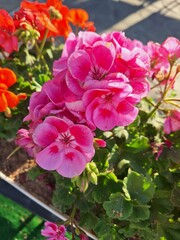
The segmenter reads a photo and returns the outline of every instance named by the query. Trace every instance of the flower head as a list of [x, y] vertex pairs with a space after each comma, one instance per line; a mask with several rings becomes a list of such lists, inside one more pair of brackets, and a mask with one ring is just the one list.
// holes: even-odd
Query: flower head
[[47, 240], [67, 240], [66, 236], [65, 238], [66, 228], [62, 225], [58, 226], [58, 225], [52, 222], [46, 221], [44, 225], [44, 229], [41, 230], [41, 235], [47, 237]]
[[12, 17], [10, 16], [8, 12], [2, 9], [0, 9], [0, 48], [2, 48], [5, 52], [10, 53], [11, 53], [18, 50], [18, 40], [16, 36], [14, 36], [15, 28], [14, 22]]
[[0, 112], [4, 112], [9, 106], [9, 108], [13, 108], [16, 107], [19, 102], [19, 99], [17, 95], [16, 95], [12, 92], [7, 89], [17, 82], [17, 80], [16, 76], [13, 71], [7, 68], [0, 68]]
[[68, 18], [70, 22], [78, 28], [82, 28], [82, 29], [90, 31], [94, 31], [96, 30], [94, 26], [94, 23], [92, 21], [88, 21], [89, 17], [88, 12], [83, 9], [77, 8], [79, 9], [70, 9], [69, 13], [68, 14]]
[[175, 132], [179, 130], [180, 130], [180, 111], [176, 110], [172, 110], [169, 116], [165, 119], [164, 124], [164, 131], [166, 134], [170, 134], [171, 132]]
[[87, 162], [91, 161], [94, 154], [93, 139], [93, 135], [91, 131], [88, 127], [81, 125], [76, 125], [69, 121], [65, 120], [55, 117], [47, 117], [44, 122], [39, 124], [35, 130], [32, 136], [34, 143], [42, 149], [36, 154], [36, 160], [39, 166], [47, 170], [56, 170], [60, 174], [65, 177], [71, 178], [80, 175], [85, 168]]

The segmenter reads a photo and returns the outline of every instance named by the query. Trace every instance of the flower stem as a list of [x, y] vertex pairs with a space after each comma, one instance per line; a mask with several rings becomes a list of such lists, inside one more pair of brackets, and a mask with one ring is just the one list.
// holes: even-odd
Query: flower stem
[[49, 30], [47, 29], [46, 29], [43, 40], [42, 40], [39, 50], [37, 58], [38, 62], [40, 60], [42, 53], [44, 47], [46, 42]]
[[[148, 115], [146, 119], [146, 122], [154, 113], [154, 111], [155, 113], [157, 109], [158, 110], [160, 106], [163, 102], [167, 102], [166, 101], [165, 97], [173, 85], [176, 79], [177, 73], [178, 73], [177, 71], [173, 78], [169, 84], [168, 86], [168, 80], [170, 76], [172, 69], [172, 65], [171, 68], [167, 77], [166, 78], [166, 82], [163, 93], [162, 94], [161, 100], [156, 104], [152, 110]], [[174, 103], [172, 104], [172, 103], [170, 104], [174, 105], [178, 106], [178, 105]]]
[[[43, 62], [46, 69], [46, 70], [50, 72], [49, 66], [48, 65], [43, 55], [41, 55], [39, 46], [38, 45], [36, 41], [35, 45], [36, 51], [37, 49], [38, 56], [40, 56], [42, 61]], [[37, 56], [37, 61], [39, 61], [40, 60]]]
[[7, 160], [17, 152], [21, 147], [22, 146], [19, 146], [15, 148], [6, 158]]
[[159, 101], [155, 106], [152, 111], [148, 114], [146, 121], [154, 114], [154, 111], [155, 113], [158, 108], [159, 110], [159, 108], [162, 103], [162, 101]]

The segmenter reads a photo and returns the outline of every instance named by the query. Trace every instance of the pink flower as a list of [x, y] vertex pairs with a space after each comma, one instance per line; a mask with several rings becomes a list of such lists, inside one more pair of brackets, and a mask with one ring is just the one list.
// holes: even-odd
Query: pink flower
[[67, 240], [66, 236], [65, 238], [66, 229], [63, 224], [62, 226], [61, 224], [58, 228], [57, 224], [56, 224], [52, 222], [46, 221], [44, 225], [45, 227], [45, 228], [41, 230], [41, 235], [47, 237], [47, 240]]
[[105, 148], [106, 147], [106, 143], [103, 139], [95, 138], [94, 139], [94, 146], [97, 148], [102, 147], [100, 148]]
[[168, 149], [171, 149], [173, 145], [173, 143], [167, 139], [165, 139], [164, 142], [153, 142], [151, 145], [153, 152], [154, 155], [155, 153], [155, 159], [158, 160], [162, 153], [165, 147], [168, 147]]
[[[99, 81], [97, 82], [104, 80], [111, 71], [111, 68], [113, 65], [115, 57], [115, 50], [114, 46], [110, 43], [102, 42], [104, 41], [99, 41], [92, 46], [91, 51], [79, 50], [78, 50], [71, 54], [71, 55], [68, 60], [68, 68], [69, 72], [66, 76], [67, 85], [71, 91], [79, 95], [80, 96], [82, 96], [85, 91], [85, 90], [89, 88], [90, 85], [92, 89], [93, 87], [94, 82]], [[103, 60], [106, 59], [106, 61]]]
[[173, 37], [168, 37], [162, 44], [161, 46], [167, 50], [168, 54], [168, 56], [171, 60], [176, 61], [180, 56], [180, 42], [177, 38]]
[[[104, 34], [101, 36], [95, 33], [89, 32], [80, 32], [77, 37], [73, 34], [70, 35], [66, 42], [61, 58], [54, 63], [54, 75], [65, 84], [66, 88], [61, 95], [69, 89], [69, 94], [65, 94], [70, 98], [63, 97], [67, 110], [77, 117], [79, 122], [88, 125], [93, 131], [97, 128], [104, 130], [110, 130], [116, 126], [125, 126], [133, 122], [137, 115], [138, 111], [135, 106], [149, 91], [149, 84], [146, 79], [148, 75], [149, 65], [150, 63], [148, 54], [143, 49], [142, 43], [128, 39], [122, 32], [114, 32], [110, 34]], [[47, 95], [49, 96], [48, 92], [46, 91]], [[49, 86], [49, 92], [51, 91]]]
[[25, 149], [30, 156], [33, 156], [33, 152], [34, 144], [32, 139], [28, 130], [24, 129], [19, 129], [17, 133], [16, 142], [16, 144], [20, 146]]
[[90, 90], [86, 92], [83, 96], [83, 103], [86, 109], [86, 119], [90, 125], [98, 128], [101, 130], [105, 131], [113, 129], [116, 126], [124, 126], [128, 125], [134, 121], [138, 113], [138, 109], [133, 106], [135, 99], [131, 98], [131, 94], [132, 90], [131, 86], [125, 83], [114, 82], [110, 82], [105, 89]]
[[172, 110], [169, 116], [165, 119], [164, 126], [164, 132], [167, 134], [171, 134], [169, 133], [174, 132], [180, 130], [180, 111], [174, 110]]
[[[153, 78], [154, 76], [157, 80], [161, 81], [165, 79], [168, 75], [172, 65], [180, 56], [180, 41], [177, 39], [173, 37], [169, 37], [161, 44], [152, 42], [148, 42], [147, 46], [144, 47], [144, 48], [148, 53], [151, 59], [151, 74]], [[164, 84], [167, 82], [165, 81], [161, 82]]]
[[88, 240], [89, 239], [87, 235], [85, 233], [81, 233], [79, 236], [80, 240]]
[[96, 81], [101, 82], [104, 80], [113, 80], [118, 79], [118, 74], [124, 74], [128, 79], [129, 83], [133, 88], [133, 93], [141, 97], [146, 96], [149, 90], [149, 84], [146, 79], [150, 65], [149, 56], [143, 49], [141, 44], [126, 38], [123, 32], [114, 32], [110, 34], [104, 34], [101, 36], [95, 33], [89, 32], [80, 32], [77, 38], [72, 34], [70, 35], [65, 44], [65, 50], [64, 50], [61, 58], [54, 63], [54, 75], [63, 74], [64, 78], [66, 76], [67, 87], [75, 94], [82, 96], [85, 91], [91, 86], [92, 89]]
[[56, 237], [58, 234], [58, 226], [54, 223], [47, 221], [46, 221], [44, 225], [45, 225], [45, 227], [42, 231], [41, 229], [41, 235], [45, 236], [46, 237]]
[[37, 146], [41, 147], [41, 151], [36, 154], [36, 160], [39, 166], [47, 170], [55, 170], [61, 175], [65, 177], [72, 178], [81, 174], [85, 168], [87, 162], [91, 161], [94, 154], [93, 139], [93, 135], [91, 131], [88, 127], [78, 124], [76, 125], [69, 121], [65, 120], [55, 117], [47, 117], [44, 122], [38, 125], [34, 132], [32, 136], [33, 140]]
[[50, 111], [54, 108], [54, 104], [52, 103], [43, 89], [42, 88], [41, 92], [34, 92], [31, 96], [29, 106], [29, 113], [24, 119], [24, 121], [28, 121], [30, 120], [36, 122], [40, 120], [43, 117], [49, 114]]

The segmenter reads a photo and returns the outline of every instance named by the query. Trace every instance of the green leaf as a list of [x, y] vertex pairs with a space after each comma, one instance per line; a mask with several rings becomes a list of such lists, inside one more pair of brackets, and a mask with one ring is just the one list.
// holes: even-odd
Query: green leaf
[[180, 186], [176, 185], [172, 191], [171, 196], [171, 202], [172, 202], [174, 206], [179, 207], [180, 207]]
[[28, 171], [28, 177], [32, 180], [34, 180], [44, 172], [44, 170], [38, 167], [35, 167], [29, 170]]
[[130, 171], [132, 172], [129, 172], [128, 176], [124, 178], [123, 185], [124, 183], [123, 189], [125, 193], [126, 197], [136, 201], [140, 204], [145, 204], [149, 202], [152, 198], [155, 192], [155, 187], [153, 181], [148, 177], [143, 176], [143, 175], [136, 172]]
[[109, 201], [105, 201], [103, 204], [104, 209], [105, 209], [108, 216], [112, 218], [116, 218], [120, 220], [124, 220], [129, 218], [128, 217], [132, 214], [133, 208], [133, 207], [132, 203], [124, 198], [121, 193], [114, 193], [116, 194], [111, 194], [110, 199]]
[[129, 228], [140, 229], [144, 229], [150, 225], [150, 223], [147, 219], [146, 221], [132, 222], [131, 222], [129, 226], [131, 227]]
[[133, 207], [133, 211], [129, 218], [130, 221], [139, 222], [140, 220], [144, 220], [148, 219], [150, 215], [149, 206], [147, 205], [134, 205]]
[[[149, 228], [145, 228], [143, 229], [138, 231], [139, 236], [142, 237], [143, 240], [153, 240], [157, 239], [157, 236], [154, 231], [153, 231]], [[158, 240], [160, 240], [159, 237]]]
[[105, 219], [102, 219], [98, 221], [98, 222], [93, 229], [99, 238], [97, 239], [106, 240], [111, 240], [109, 239], [114, 240], [124, 240], [125, 238], [120, 236], [118, 229], [119, 231], [119, 229], [117, 225], [112, 223], [109, 218]]
[[131, 228], [128, 226], [126, 227], [122, 227], [119, 231], [119, 233], [123, 235], [125, 238], [123, 239], [127, 240], [127, 237], [128, 239], [132, 237], [132, 239], [135, 234], [136, 236], [137, 230], [133, 228]]
[[152, 153], [149, 151], [139, 153], [135, 153], [129, 150], [127, 151], [122, 153], [120, 157], [121, 160], [120, 160], [118, 164], [118, 169], [120, 164], [121, 166], [121, 161], [125, 159], [125, 160], [129, 161], [129, 165], [132, 170], [136, 172], [144, 174], [144, 175], [150, 172], [151, 171], [152, 163]]
[[113, 165], [114, 163], [114, 165], [119, 162], [120, 158], [120, 151], [118, 146], [116, 145], [118, 144], [114, 144], [113, 147], [112, 147], [110, 152], [108, 156], [108, 160], [111, 165]]
[[122, 183], [119, 181], [114, 173], [107, 173], [103, 175], [100, 175], [98, 178], [98, 185], [94, 187], [94, 189], [92, 193], [92, 196], [95, 201], [99, 203], [101, 203], [109, 199], [110, 194], [113, 193], [118, 192], [122, 190]]
[[[167, 215], [161, 215], [159, 220], [159, 224], [157, 226], [157, 235], [158, 239], [173, 240], [180, 240], [180, 222], [178, 221], [170, 221], [170, 220]], [[163, 220], [160, 220], [161, 219]]]
[[82, 227], [85, 227], [87, 229], [91, 229], [95, 226], [93, 225], [96, 225], [98, 221], [98, 217], [96, 217], [94, 213], [90, 212], [82, 214], [81, 213], [79, 225]]
[[105, 148], [98, 148], [100, 149], [96, 149], [94, 158], [93, 159], [93, 160], [96, 164], [100, 172], [101, 171], [106, 171], [106, 170], [109, 166], [109, 161], [108, 163], [107, 157], [109, 153], [109, 151]]
[[141, 152], [149, 148], [150, 147], [149, 143], [149, 139], [147, 137], [143, 136], [138, 136], [138, 137], [134, 139], [128, 144], [127, 145], [128, 148], [132, 151], [136, 153]]

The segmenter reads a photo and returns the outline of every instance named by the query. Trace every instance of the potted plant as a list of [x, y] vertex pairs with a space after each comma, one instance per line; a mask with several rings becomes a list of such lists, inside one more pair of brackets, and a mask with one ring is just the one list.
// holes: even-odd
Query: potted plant
[[[57, 34], [51, 25], [51, 20], [56, 27], [56, 20], [62, 21], [65, 17], [61, 18], [57, 12], [59, 5], [51, 6], [46, 4], [36, 3], [23, 3], [22, 8], [29, 8], [28, 12], [22, 9], [16, 14], [19, 26], [24, 26], [18, 17], [24, 16], [28, 17], [29, 11], [37, 9], [40, 19], [44, 19], [45, 29], [33, 32], [38, 40], [34, 42], [33, 48], [27, 53], [36, 51], [35, 64], [40, 63], [30, 75], [36, 87], [30, 94], [30, 100], [27, 114], [24, 119], [25, 127], [21, 128], [17, 133], [16, 143], [31, 155], [37, 165], [28, 174], [36, 177], [48, 171], [53, 177], [55, 183], [52, 200], [53, 205], [61, 212], [70, 216], [62, 223], [57, 224], [50, 222], [46, 222], [41, 234], [49, 239], [65, 239], [65, 227], [73, 225], [72, 240], [77, 236], [81, 239], [87, 239], [88, 234], [96, 239], [122, 239], [126, 240], [153, 239], [178, 239], [179, 233], [179, 202], [178, 198], [179, 190], [179, 152], [180, 122], [179, 99], [174, 88], [175, 83], [179, 77], [180, 41], [173, 37], [167, 38], [162, 44], [151, 42], [144, 46], [140, 41], [127, 38], [123, 32], [114, 32], [100, 35], [91, 31], [80, 31], [77, 35], [70, 33], [66, 40], [59, 57], [51, 59], [52, 73], [49, 69], [50, 64], [46, 64], [47, 52], [50, 57], [53, 51], [48, 46], [47, 38]], [[79, 27], [92, 29], [93, 24], [76, 17], [79, 13], [74, 10], [66, 17]], [[29, 24], [28, 30], [20, 29], [17, 34], [23, 38], [26, 34], [26, 46], [29, 41]], [[86, 230], [90, 231], [94, 235], [90, 235]], [[37, 76], [34, 71], [38, 68]], [[47, 16], [47, 7], [49, 12]]]

